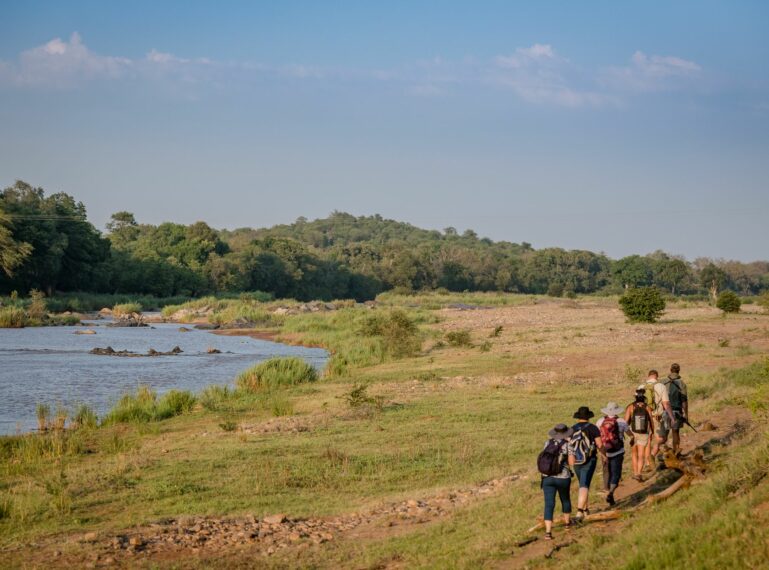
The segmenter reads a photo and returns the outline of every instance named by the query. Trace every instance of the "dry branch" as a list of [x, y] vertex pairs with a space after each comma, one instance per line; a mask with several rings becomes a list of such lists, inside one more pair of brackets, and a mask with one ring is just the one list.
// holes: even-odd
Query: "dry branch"
[[[598, 522], [617, 519], [621, 517], [621, 512], [618, 510], [611, 510], [588, 515], [581, 519], [581, 522], [585, 523], [590, 522]], [[540, 529], [544, 528], [544, 521], [540, 521], [534, 526], [528, 529], [527, 533], [530, 533]], [[562, 520], [552, 522], [554, 527], [561, 526], [564, 524]]]
[[683, 475], [682, 477], [662, 492], [648, 496], [637, 508], [663, 500], [668, 498], [680, 489], [688, 487], [692, 480], [692, 477], [688, 475]]

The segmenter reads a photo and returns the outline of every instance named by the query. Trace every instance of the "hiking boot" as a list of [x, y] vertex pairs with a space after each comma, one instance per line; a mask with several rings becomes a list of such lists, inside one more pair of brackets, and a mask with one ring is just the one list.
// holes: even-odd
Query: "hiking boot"
[[616, 503], [613, 493], [609, 493], [606, 498], [609, 506], [614, 506]]
[[551, 532], [546, 532], [544, 535], [544, 539], [547, 540], [553, 540], [553, 537]]

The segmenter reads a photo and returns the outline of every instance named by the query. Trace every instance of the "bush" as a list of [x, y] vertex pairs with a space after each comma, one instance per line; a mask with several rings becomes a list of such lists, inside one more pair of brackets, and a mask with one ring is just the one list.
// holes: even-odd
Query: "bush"
[[716, 306], [725, 313], [736, 313], [740, 311], [741, 301], [739, 297], [734, 292], [726, 290], [720, 293], [717, 298]]
[[269, 389], [287, 385], [294, 385], [306, 382], [315, 382], [318, 377], [317, 370], [298, 357], [287, 357], [285, 358], [272, 358], [256, 365], [241, 373], [236, 380], [236, 385], [238, 389], [248, 392], [255, 392], [265, 388]]
[[472, 346], [471, 337], [469, 330], [462, 329], [464, 330], [452, 331], [446, 334], [446, 339], [449, 345], [456, 347], [468, 346]]
[[27, 312], [30, 319], [41, 321], [47, 317], [48, 310], [44, 293], [38, 290], [34, 289], [30, 291], [30, 303]]
[[664, 299], [655, 286], [647, 287], [631, 288], [618, 300], [624, 314], [630, 323], [646, 322], [651, 323], [656, 322], [664, 311], [666, 305]]
[[377, 313], [368, 317], [364, 322], [360, 332], [366, 336], [373, 336], [380, 337], [383, 349], [386, 354], [395, 358], [410, 356], [417, 352], [421, 349], [421, 340], [416, 323], [410, 319], [404, 311], [395, 309], [386, 314]]

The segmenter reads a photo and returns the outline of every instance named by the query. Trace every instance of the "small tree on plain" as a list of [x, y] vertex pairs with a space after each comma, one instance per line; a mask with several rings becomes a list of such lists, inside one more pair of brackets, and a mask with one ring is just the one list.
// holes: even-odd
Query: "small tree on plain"
[[656, 287], [646, 287], [630, 288], [626, 292], [619, 300], [619, 304], [628, 320], [633, 323], [642, 322], [646, 322], [651, 323], [656, 322], [664, 311], [666, 304], [664, 299]]
[[741, 303], [741, 299], [734, 292], [726, 290], [720, 293], [717, 298], [716, 306], [725, 313], [736, 313], [740, 311]]

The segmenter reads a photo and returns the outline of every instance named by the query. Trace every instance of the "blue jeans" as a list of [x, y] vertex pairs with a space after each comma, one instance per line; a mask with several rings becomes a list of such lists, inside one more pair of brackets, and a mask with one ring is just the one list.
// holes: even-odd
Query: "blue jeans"
[[608, 491], [611, 487], [615, 487], [619, 484], [621, 477], [624, 458], [625, 453], [622, 453], [614, 457], [608, 458], [603, 464], [604, 485], [604, 489]]
[[556, 502], [556, 492], [560, 499], [563, 513], [567, 514], [571, 513], [570, 488], [571, 478], [560, 478], [548, 476], [542, 479], [542, 487], [544, 494], [545, 505], [544, 512], [544, 520], [552, 521]]
[[589, 489], [597, 464], [597, 457], [594, 456], [583, 464], [574, 466], [573, 469], [578, 479], [579, 484], [579, 488]]

